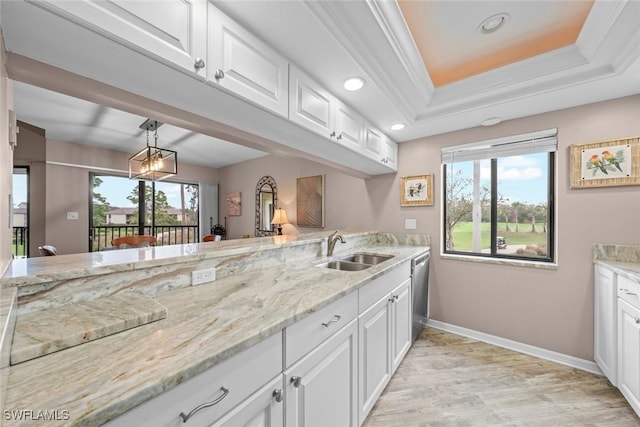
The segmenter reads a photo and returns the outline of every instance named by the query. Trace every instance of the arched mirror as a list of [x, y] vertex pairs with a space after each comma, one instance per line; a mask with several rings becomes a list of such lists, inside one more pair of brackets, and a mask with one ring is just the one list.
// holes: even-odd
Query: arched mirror
[[270, 176], [263, 176], [258, 182], [256, 188], [256, 211], [255, 218], [256, 228], [255, 235], [259, 237], [272, 235], [275, 231], [275, 227], [271, 224], [277, 200], [277, 190], [275, 180]]

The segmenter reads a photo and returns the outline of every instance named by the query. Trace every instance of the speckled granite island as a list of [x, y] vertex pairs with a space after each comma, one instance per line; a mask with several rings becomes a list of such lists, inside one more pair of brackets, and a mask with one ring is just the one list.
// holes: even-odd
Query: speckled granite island
[[[49, 257], [15, 261], [0, 282], [0, 318], [3, 328], [2, 363], [2, 425], [101, 425], [265, 339], [399, 266], [429, 248], [429, 238], [421, 235], [399, 235], [367, 230], [339, 230], [348, 243], [336, 245], [334, 259], [358, 251], [394, 255], [391, 259], [362, 271], [340, 271], [316, 266], [326, 260], [327, 232], [290, 236], [282, 236]], [[192, 271], [216, 267], [216, 281], [192, 287]], [[31, 352], [23, 363], [13, 363], [16, 349], [9, 348], [15, 331], [16, 337], [22, 333], [22, 345]], [[18, 411], [30, 411], [31, 420], [41, 411], [54, 420], [16, 421]], [[129, 320], [121, 320], [123, 301], [133, 308], [125, 310]], [[78, 334], [78, 324], [88, 325], [85, 334]], [[55, 343], [50, 337], [51, 323], [55, 324]], [[87, 317], [80, 322], [64, 313]], [[115, 307], [106, 314], [99, 307]]]

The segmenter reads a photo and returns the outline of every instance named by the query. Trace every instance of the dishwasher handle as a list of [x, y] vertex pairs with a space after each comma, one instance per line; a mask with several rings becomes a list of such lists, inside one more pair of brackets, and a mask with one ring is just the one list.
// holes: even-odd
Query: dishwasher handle
[[421, 267], [429, 261], [430, 257], [430, 253], [428, 250], [427, 252], [412, 259], [412, 264], [411, 262], [412, 270], [412, 275], [414, 272], [416, 267]]

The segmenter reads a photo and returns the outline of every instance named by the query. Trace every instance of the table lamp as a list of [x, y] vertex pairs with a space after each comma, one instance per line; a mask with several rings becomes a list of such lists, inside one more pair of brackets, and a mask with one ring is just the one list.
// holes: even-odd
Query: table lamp
[[271, 223], [274, 225], [277, 225], [278, 235], [282, 235], [282, 224], [287, 224], [288, 222], [287, 216], [285, 210], [281, 208], [276, 208], [275, 210], [273, 219]]

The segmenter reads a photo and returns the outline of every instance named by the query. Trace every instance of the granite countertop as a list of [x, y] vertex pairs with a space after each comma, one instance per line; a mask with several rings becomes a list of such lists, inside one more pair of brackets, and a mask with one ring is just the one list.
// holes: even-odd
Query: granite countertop
[[[366, 251], [395, 255], [392, 259], [363, 271], [339, 271], [315, 266], [328, 259], [322, 256], [289, 263], [283, 263], [221, 278], [211, 283], [166, 291], [153, 297], [168, 310], [164, 319], [9, 367], [4, 398], [4, 410], [31, 410], [68, 411], [69, 420], [53, 421], [39, 421], [37, 425], [100, 425], [175, 386], [268, 337], [369, 282], [427, 249], [426, 245], [382, 243], [367, 247]], [[41, 270], [39, 278], [28, 279], [13, 270], [8, 277], [16, 287], [25, 282], [35, 283], [50, 274]], [[250, 242], [242, 242], [230, 250], [241, 252], [250, 250]], [[193, 257], [209, 256], [208, 250], [200, 248]], [[4, 420], [2, 425], [21, 425], [17, 422]], [[71, 268], [66, 272], [58, 271], [55, 275], [70, 275]], [[77, 264], [76, 274], [86, 267]], [[135, 263], [130, 263], [131, 268], [137, 268]], [[317, 239], [326, 240], [325, 234]], [[288, 243], [299, 244], [295, 239]], [[111, 268], [122, 268], [113, 264]]]
[[628, 278], [633, 280], [640, 281], [640, 263], [630, 262], [624, 262], [604, 260], [596, 260], [593, 262], [597, 265], [601, 265], [606, 266], [610, 268], [618, 274], [622, 275]]

